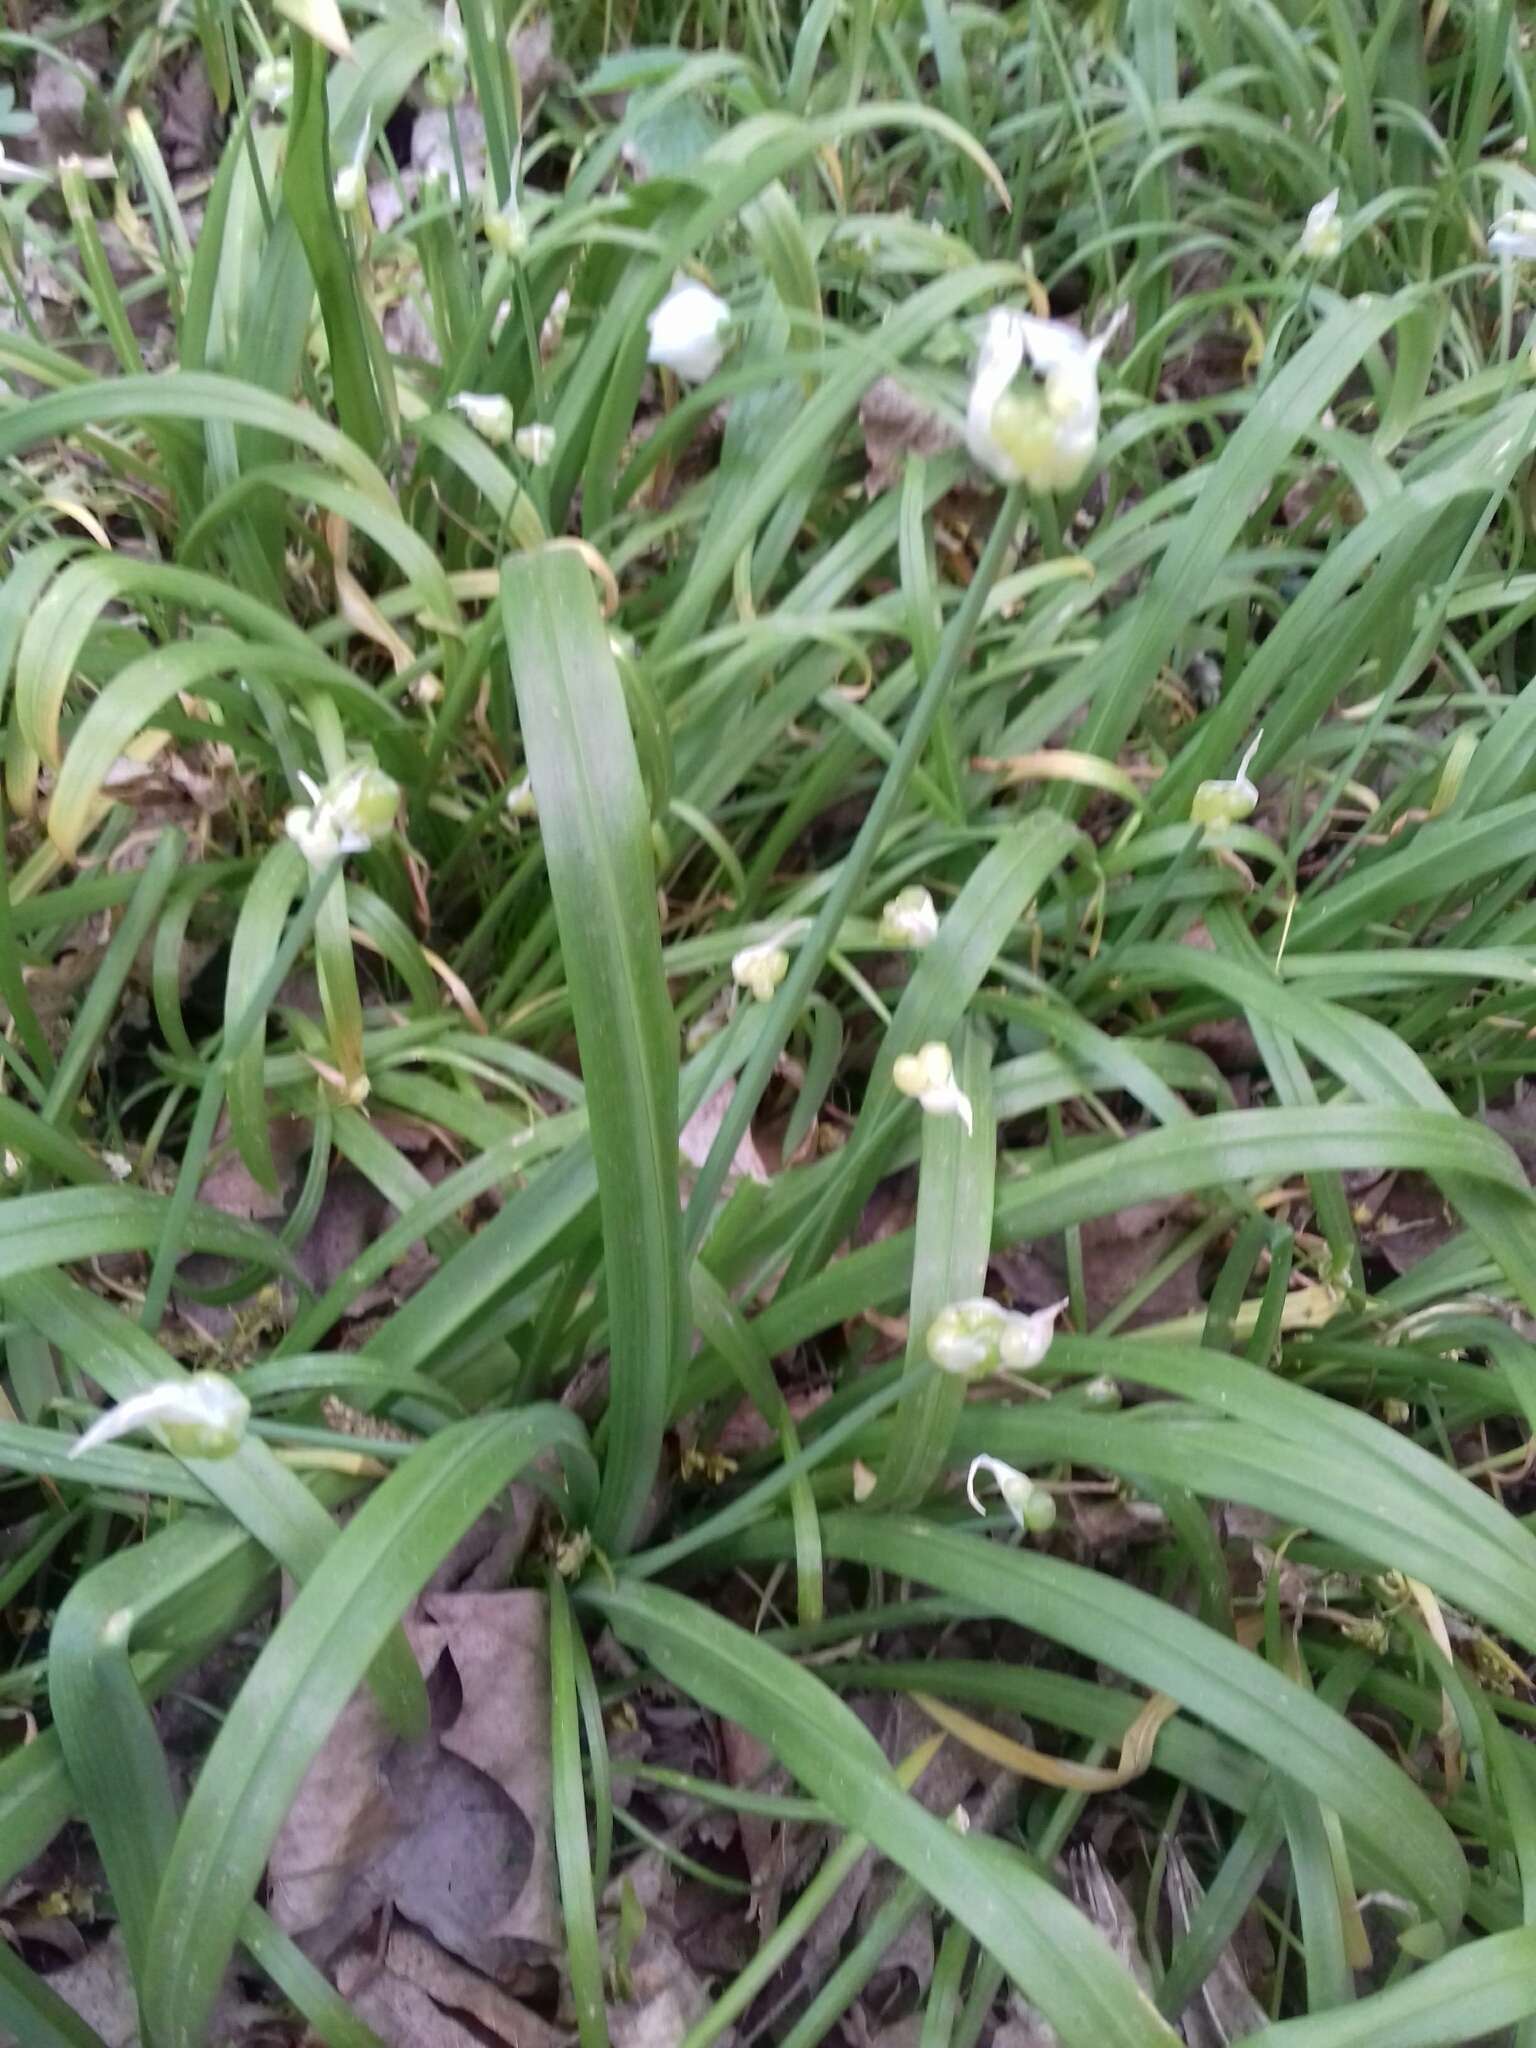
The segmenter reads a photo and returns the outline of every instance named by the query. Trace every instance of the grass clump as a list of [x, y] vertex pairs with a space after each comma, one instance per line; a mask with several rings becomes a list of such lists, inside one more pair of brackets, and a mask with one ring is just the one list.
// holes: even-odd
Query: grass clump
[[[377, 2039], [261, 1887], [291, 1802], [365, 1685], [384, 1740], [420, 1743], [439, 1712], [400, 1626], [465, 1537], [525, 1479], [534, 1526], [493, 1584], [538, 1596], [540, 1678], [500, 1710], [550, 1734], [546, 1809], [565, 1932], [521, 1990], [589, 2048], [614, 2038], [816, 2042], [887, 2016], [920, 2048], [967, 2048], [1047, 2023], [1070, 2048], [1257, 2036], [1279, 2048], [1536, 2039], [1536, 1571], [1528, 1522], [1536, 1231], [1524, 1086], [1536, 1000], [1536, 732], [1528, 546], [1536, 232], [1529, 55], [1512, 5], [875, 5], [513, 8], [187, 2], [14, 17], [0, 197], [3, 833], [0, 915], [4, 1546], [16, 1743], [0, 1763], [0, 1867], [15, 1881], [76, 1818], [153, 2048], [208, 2041], [231, 1959], [331, 2045]], [[27, 2044], [95, 2042], [28, 1938], [0, 1948], [0, 2021]], [[212, 1696], [217, 1730], [180, 1756], [163, 1702]], [[825, 1930], [874, 1850], [887, 1883], [837, 1939]], [[935, 1936], [915, 1980], [880, 1975], [914, 1924]], [[658, 2019], [643, 1943], [690, 1993]], [[239, 1391], [210, 1429], [193, 1410], [212, 1370]]]

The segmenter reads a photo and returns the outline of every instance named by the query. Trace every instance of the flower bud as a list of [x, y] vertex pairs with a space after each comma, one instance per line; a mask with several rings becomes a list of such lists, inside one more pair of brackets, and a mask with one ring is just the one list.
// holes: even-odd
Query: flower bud
[[760, 1002], [769, 1002], [787, 975], [789, 964], [788, 952], [774, 940], [770, 939], [742, 949], [733, 956], [731, 964], [732, 976], [737, 985], [748, 990]]
[[717, 372], [724, 355], [724, 333], [730, 319], [730, 308], [717, 294], [695, 281], [679, 275], [669, 292], [647, 318], [649, 336], [648, 361], [673, 371], [684, 382], [701, 383]]
[[1336, 187], [1310, 209], [1297, 245], [1299, 255], [1306, 260], [1317, 263], [1332, 262], [1341, 253], [1343, 239], [1343, 227], [1338, 217], [1340, 190]]
[[71, 1459], [137, 1430], [149, 1430], [175, 1455], [186, 1458], [216, 1459], [230, 1456], [240, 1447], [251, 1411], [249, 1400], [232, 1381], [214, 1372], [199, 1372], [182, 1379], [162, 1382], [118, 1403], [98, 1419], [70, 1449]]
[[333, 182], [333, 198], [338, 211], [344, 215], [361, 211], [367, 200], [367, 189], [363, 166], [354, 162], [344, 165], [336, 171]]
[[893, 1064], [892, 1079], [899, 1092], [918, 1101], [926, 1114], [958, 1116], [968, 1135], [973, 1129], [973, 1110], [969, 1099], [955, 1082], [953, 1062], [948, 1046], [936, 1040], [925, 1045], [915, 1054], [897, 1056]]
[[886, 945], [920, 950], [927, 947], [937, 935], [939, 924], [938, 914], [929, 891], [920, 885], [913, 885], [903, 889], [883, 906], [878, 938]]
[[1506, 261], [1536, 262], [1536, 209], [1512, 209], [1503, 213], [1492, 223], [1488, 237], [1489, 253]]
[[1057, 1318], [1068, 1304], [1064, 1299], [1032, 1313], [1009, 1312], [998, 1340], [999, 1363], [1010, 1370], [1031, 1371], [1041, 1364], [1049, 1351]]
[[493, 251], [516, 259], [524, 254], [529, 246], [529, 229], [516, 196], [511, 196], [503, 206], [496, 206], [492, 189], [487, 185], [484, 202], [483, 223], [486, 238]]
[[556, 428], [547, 424], [535, 423], [518, 430], [514, 438], [515, 451], [532, 468], [543, 468], [553, 460], [557, 442]]
[[505, 445], [512, 438], [515, 420], [512, 404], [505, 396], [500, 395], [459, 392], [450, 401], [451, 406], [462, 413], [472, 428], [485, 440], [493, 446]]
[[1117, 1382], [1110, 1375], [1100, 1375], [1085, 1383], [1082, 1389], [1082, 1400], [1087, 1407], [1102, 1412], [1114, 1412], [1122, 1406], [1122, 1394]]
[[509, 816], [518, 820], [538, 818], [537, 803], [532, 789], [531, 778], [525, 775], [519, 782], [508, 788], [504, 800], [504, 808]]
[[270, 58], [257, 64], [252, 74], [251, 85], [254, 96], [270, 110], [277, 111], [291, 98], [293, 86], [293, 69], [291, 61], [285, 58]]
[[1251, 816], [1258, 802], [1258, 789], [1246, 773], [1261, 744], [1263, 733], [1261, 728], [1242, 757], [1236, 777], [1230, 780], [1207, 780], [1198, 786], [1191, 805], [1190, 820], [1203, 827], [1208, 840], [1220, 839], [1230, 826]]
[[1027, 1475], [996, 1457], [983, 1453], [973, 1460], [968, 1472], [966, 1489], [968, 1502], [979, 1515], [987, 1513], [976, 1491], [977, 1474], [986, 1473], [993, 1478], [1005, 1506], [1020, 1528], [1030, 1533], [1041, 1534], [1048, 1532], [1057, 1519], [1054, 1498], [1044, 1489], [1036, 1486]]
[[984, 1296], [948, 1304], [934, 1319], [926, 1333], [925, 1346], [929, 1359], [944, 1372], [970, 1378], [996, 1370], [999, 1360], [999, 1344], [1008, 1312], [999, 1304]]

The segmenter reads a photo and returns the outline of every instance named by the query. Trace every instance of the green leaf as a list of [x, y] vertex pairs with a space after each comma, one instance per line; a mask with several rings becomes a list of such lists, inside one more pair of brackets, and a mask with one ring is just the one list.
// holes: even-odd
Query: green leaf
[[678, 1188], [677, 1038], [662, 965], [649, 822], [623, 691], [587, 568], [575, 553], [554, 549], [506, 563], [501, 583], [505, 635], [558, 924], [588, 1103], [604, 1238], [611, 1383], [603, 1483], [594, 1535], [610, 1553], [630, 1546], [658, 1469], [672, 1361], [681, 1354], [685, 1312]]

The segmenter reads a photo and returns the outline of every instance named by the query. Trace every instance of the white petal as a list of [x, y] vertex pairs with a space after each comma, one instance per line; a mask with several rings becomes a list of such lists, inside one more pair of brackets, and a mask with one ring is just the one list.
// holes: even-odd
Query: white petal
[[1043, 376], [1064, 366], [1079, 364], [1089, 359], [1096, 361], [1102, 349], [1089, 341], [1079, 330], [1065, 323], [1021, 313], [1016, 316], [1021, 324], [1024, 342], [1032, 367]]
[[1023, 324], [1026, 316], [1012, 308], [996, 308], [988, 315], [967, 405], [966, 444], [972, 458], [1003, 482], [1020, 482], [1022, 471], [992, 435], [992, 418], [998, 402], [1007, 392], [1023, 365], [1026, 347]]
[[684, 381], [697, 383], [705, 381], [717, 371], [725, 353], [722, 331], [730, 319], [730, 308], [719, 296], [695, 280], [680, 279], [648, 317], [648, 360], [670, 369]]

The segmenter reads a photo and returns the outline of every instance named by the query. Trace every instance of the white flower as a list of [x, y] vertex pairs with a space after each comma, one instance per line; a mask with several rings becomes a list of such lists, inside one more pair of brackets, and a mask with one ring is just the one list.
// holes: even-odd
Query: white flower
[[971, 1378], [1004, 1368], [1021, 1371], [1031, 1371], [1043, 1361], [1050, 1347], [1056, 1319], [1067, 1305], [1066, 1299], [1031, 1314], [1010, 1309], [986, 1296], [958, 1300], [942, 1309], [928, 1328], [924, 1342], [929, 1358], [943, 1371]]
[[[965, 442], [973, 458], [1004, 484], [1023, 482], [1040, 491], [1066, 491], [1085, 474], [1096, 449], [1100, 417], [1098, 369], [1104, 351], [1125, 315], [1124, 308], [1101, 335], [1090, 341], [1072, 327], [1009, 308], [997, 308], [988, 317], [968, 402]], [[1013, 388], [1026, 359], [1041, 383], [1017, 391]]]
[[557, 441], [556, 430], [551, 425], [535, 423], [518, 430], [513, 440], [517, 454], [533, 468], [546, 467], [553, 458]]
[[280, 109], [291, 97], [293, 86], [293, 69], [291, 61], [285, 58], [274, 58], [258, 63], [252, 74], [251, 83], [254, 96], [271, 110]]
[[1031, 1371], [1041, 1364], [1049, 1351], [1057, 1319], [1069, 1303], [1064, 1299], [1032, 1313], [1009, 1311], [998, 1341], [999, 1360], [1004, 1367], [1018, 1371]]
[[730, 319], [730, 309], [720, 297], [699, 282], [680, 276], [675, 279], [672, 288], [646, 320], [649, 334], [648, 360], [671, 370], [685, 382], [700, 383], [714, 375], [724, 356], [724, 331]]
[[110, 1150], [103, 1150], [100, 1156], [102, 1165], [114, 1181], [123, 1182], [131, 1178], [133, 1171], [132, 1161], [124, 1154]]
[[519, 782], [508, 788], [504, 801], [505, 810], [509, 816], [515, 819], [532, 819], [537, 817], [537, 803], [532, 789], [531, 778], [525, 775]]
[[968, 1472], [966, 1490], [969, 1503], [978, 1514], [985, 1514], [986, 1510], [976, 1491], [977, 1473], [985, 1473], [993, 1477], [1005, 1505], [1021, 1529], [1038, 1534], [1047, 1532], [1057, 1519], [1054, 1499], [1048, 1492], [1034, 1484], [1027, 1475], [998, 1458], [984, 1454], [973, 1459]]
[[333, 182], [333, 198], [338, 211], [345, 214], [359, 210], [366, 196], [366, 184], [362, 167], [355, 163], [349, 163], [337, 170]]
[[938, 934], [939, 917], [930, 892], [919, 884], [904, 888], [883, 906], [878, 935], [884, 944], [920, 950], [929, 946]]
[[1203, 826], [1207, 839], [1219, 839], [1232, 824], [1247, 819], [1256, 808], [1259, 792], [1246, 773], [1262, 741], [1262, 728], [1255, 735], [1241, 760], [1236, 777], [1230, 780], [1206, 780], [1198, 786], [1191, 805], [1190, 820]]
[[513, 437], [514, 413], [511, 403], [505, 396], [499, 395], [458, 392], [450, 401], [452, 408], [461, 412], [474, 430], [489, 443], [496, 446], [504, 445]]
[[916, 1054], [898, 1056], [893, 1064], [892, 1079], [899, 1092], [918, 1101], [926, 1114], [958, 1116], [968, 1135], [973, 1129], [973, 1111], [969, 1098], [956, 1084], [951, 1053], [944, 1043], [935, 1041], [924, 1045]]
[[300, 779], [312, 803], [291, 808], [285, 819], [285, 834], [300, 850], [313, 871], [321, 869], [348, 854], [365, 852], [392, 828], [399, 797], [399, 786], [367, 758], [343, 770], [322, 788], [301, 771]]
[[1343, 241], [1343, 226], [1338, 217], [1340, 190], [1335, 188], [1310, 209], [1297, 244], [1298, 254], [1306, 260], [1319, 263], [1334, 261], [1340, 253]]
[[1513, 209], [1503, 213], [1492, 223], [1488, 237], [1489, 252], [1506, 261], [1536, 261], [1536, 209]]
[[1082, 1389], [1082, 1398], [1086, 1406], [1097, 1411], [1115, 1411], [1121, 1406], [1122, 1396], [1118, 1383], [1109, 1375], [1100, 1375], [1085, 1383]]
[[789, 958], [787, 951], [775, 939], [771, 938], [740, 950], [732, 958], [731, 967], [733, 980], [739, 986], [748, 990], [760, 1002], [769, 1002], [788, 972]]
[[998, 1363], [998, 1342], [1006, 1309], [985, 1296], [950, 1303], [938, 1313], [926, 1332], [925, 1346], [929, 1359], [944, 1372], [969, 1378], [994, 1370]]
[[100, 1417], [70, 1449], [72, 1459], [124, 1435], [143, 1429], [152, 1431], [170, 1451], [181, 1457], [220, 1458], [232, 1455], [240, 1446], [251, 1411], [249, 1401], [234, 1383], [217, 1373], [200, 1372], [183, 1379], [162, 1382], [120, 1402]]
[[495, 206], [492, 188], [488, 185], [485, 192], [483, 224], [487, 241], [495, 252], [513, 257], [522, 256], [529, 244], [529, 230], [516, 196], [511, 195], [503, 207]]

